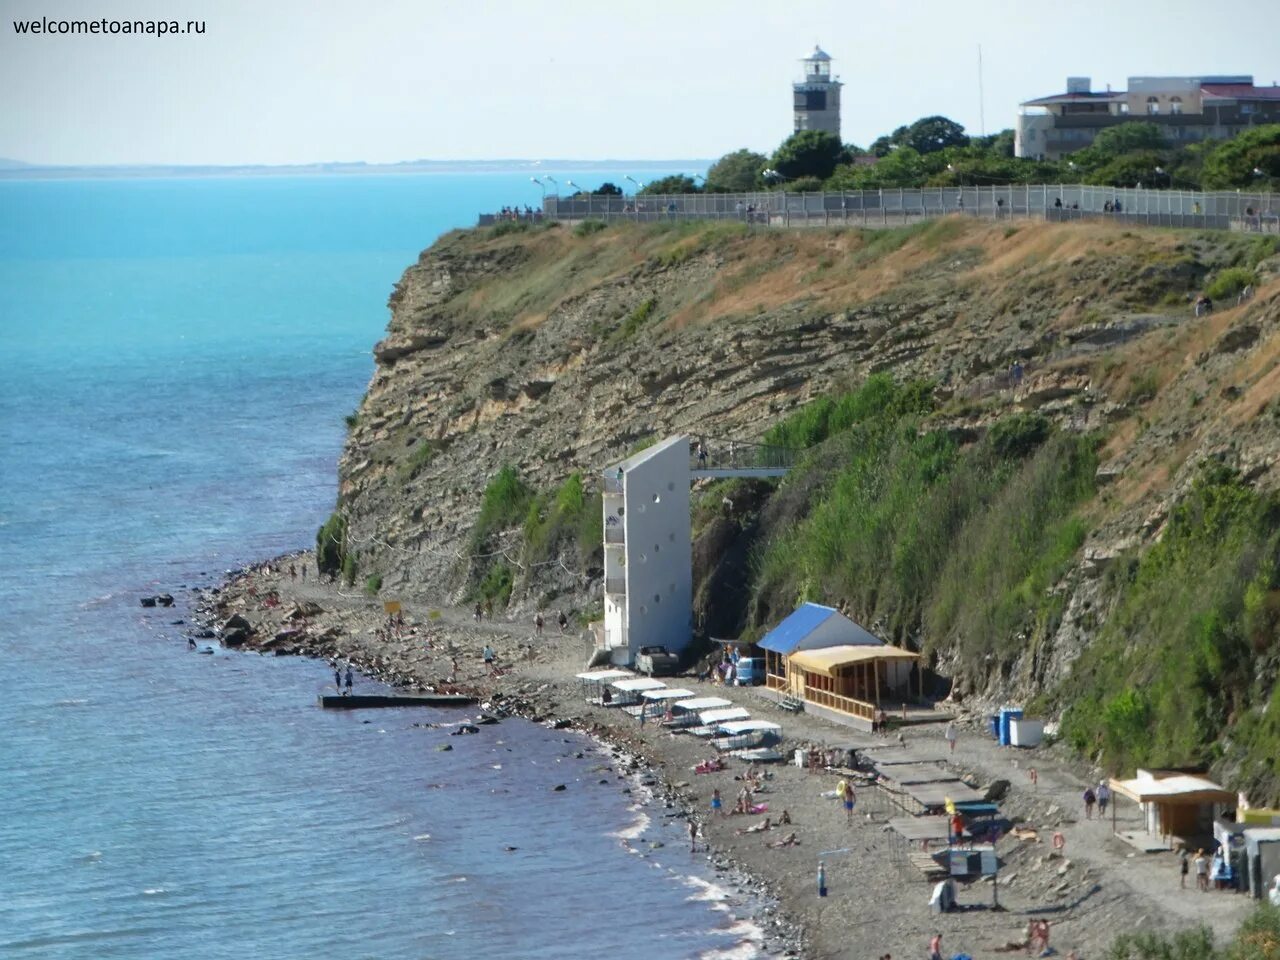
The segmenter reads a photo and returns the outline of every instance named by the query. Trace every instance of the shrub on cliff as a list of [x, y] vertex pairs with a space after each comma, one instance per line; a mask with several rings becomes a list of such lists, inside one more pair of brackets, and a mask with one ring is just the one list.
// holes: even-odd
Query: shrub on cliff
[[346, 547], [346, 519], [339, 513], [335, 512], [318, 530], [316, 544], [316, 561], [318, 571], [323, 574], [336, 574], [342, 570]]
[[472, 530], [471, 544], [477, 548], [482, 547], [494, 533], [514, 526], [524, 518], [533, 493], [520, 477], [514, 467], [509, 465], [501, 468], [485, 488], [480, 511]]
[[1204, 288], [1204, 296], [1216, 301], [1226, 301], [1237, 296], [1245, 287], [1253, 285], [1257, 280], [1252, 270], [1241, 267], [1232, 267], [1216, 272]]
[[856, 618], [881, 623], [895, 640], [918, 635], [923, 626], [928, 647], [956, 644], [967, 665], [980, 664], [988, 652], [1007, 656], [1023, 631], [1049, 628], [1060, 611], [1047, 594], [1083, 543], [1085, 527], [1072, 513], [1092, 492], [1097, 460], [1090, 438], [1051, 434], [1048, 422], [1034, 415], [1018, 415], [999, 422], [979, 443], [963, 447], [950, 435], [926, 429], [921, 417], [932, 405], [928, 384], [898, 384], [875, 376], [858, 392], [814, 402], [775, 429], [768, 439], [790, 445], [827, 439], [814, 455], [812, 470], [838, 463], [834, 473], [815, 481], [802, 466], [787, 483], [818, 485], [804, 520], [790, 525], [758, 554], [754, 587], [756, 622], [773, 622], [799, 600], [848, 601]]
[[1273, 701], [1280, 637], [1280, 494], [1255, 492], [1238, 474], [1222, 465], [1205, 465], [1187, 494], [1172, 509], [1160, 540], [1140, 556], [1113, 561], [1107, 577], [1117, 605], [1096, 637], [1076, 663], [1061, 695], [1068, 704], [1063, 731], [1076, 748], [1116, 771], [1140, 766], [1177, 767], [1222, 762], [1234, 781], [1260, 799], [1280, 800], [1280, 721]]

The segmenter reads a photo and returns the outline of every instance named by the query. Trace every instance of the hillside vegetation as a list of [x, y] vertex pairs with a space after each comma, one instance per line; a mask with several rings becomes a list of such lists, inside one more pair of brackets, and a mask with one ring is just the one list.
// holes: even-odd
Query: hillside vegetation
[[[694, 489], [696, 621], [708, 635], [759, 634], [804, 598], [838, 604], [886, 638], [927, 652], [938, 694], [1020, 698], [1058, 719], [1073, 746], [1110, 767], [1208, 764], [1261, 799], [1280, 799], [1280, 712], [1275, 693], [1280, 650], [1280, 259], [1274, 238], [1080, 224], [997, 224], [952, 218], [895, 230], [752, 231], [738, 224], [626, 225], [588, 231], [514, 225], [447, 235], [408, 270], [391, 298], [392, 320], [342, 461], [339, 508], [321, 535], [329, 568], [378, 579], [384, 596], [417, 589], [446, 602], [484, 601], [520, 614], [553, 605], [590, 619], [601, 598], [599, 478], [606, 465], [670, 433], [773, 443], [802, 450], [800, 464], [780, 483], [731, 480]], [[1211, 289], [1220, 308], [1196, 318], [1189, 298]]]

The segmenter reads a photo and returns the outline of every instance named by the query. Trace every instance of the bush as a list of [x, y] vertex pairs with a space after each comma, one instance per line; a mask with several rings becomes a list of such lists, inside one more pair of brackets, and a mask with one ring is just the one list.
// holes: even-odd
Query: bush
[[346, 554], [343, 559], [342, 564], [342, 578], [347, 586], [354, 586], [358, 572], [358, 564], [353, 554]]
[[344, 416], [344, 421], [348, 429], [354, 429], [357, 425], [359, 421], [359, 411], [357, 410]]
[[633, 336], [649, 323], [653, 316], [656, 308], [656, 300], [651, 297], [643, 301], [629, 313], [615, 333], [616, 339], [627, 339]]
[[401, 483], [405, 483], [416, 475], [418, 471], [430, 463], [437, 451], [437, 447], [431, 440], [419, 439], [412, 447], [409, 455], [400, 465], [397, 470], [397, 475]]
[[342, 569], [345, 556], [346, 519], [336, 511], [319, 529], [317, 535], [316, 561], [319, 574], [336, 574]]
[[365, 586], [365, 592], [371, 596], [376, 596], [381, 589], [383, 580], [381, 574], [373, 574], [366, 579]]
[[605, 221], [593, 219], [586, 219], [575, 225], [573, 232], [576, 237], [585, 237], [597, 233], [606, 229], [607, 225]]
[[1204, 295], [1213, 300], [1227, 300], [1236, 296], [1246, 287], [1256, 283], [1255, 274], [1250, 269], [1239, 267], [1232, 267], [1221, 270], [1214, 274], [1205, 287]]
[[504, 466], [485, 488], [480, 511], [472, 531], [472, 546], [477, 548], [485, 544], [493, 533], [514, 526], [525, 516], [532, 496], [530, 489], [519, 477], [514, 467]]
[[532, 225], [529, 220], [504, 220], [495, 224], [489, 228], [491, 237], [502, 237], [510, 234], [528, 232]]
[[492, 601], [495, 606], [505, 607], [509, 601], [514, 585], [514, 575], [510, 566], [505, 563], [497, 563], [491, 567], [473, 595], [473, 599]]
[[1136, 375], [1131, 382], [1125, 396], [1126, 402], [1132, 404], [1142, 404], [1150, 401], [1157, 395], [1159, 384], [1155, 373], [1151, 371], [1146, 371]]

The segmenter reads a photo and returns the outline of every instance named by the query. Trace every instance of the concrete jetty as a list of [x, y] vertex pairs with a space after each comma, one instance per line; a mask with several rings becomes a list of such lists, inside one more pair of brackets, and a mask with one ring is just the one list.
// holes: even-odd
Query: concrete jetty
[[356, 709], [402, 707], [449, 707], [470, 705], [478, 702], [476, 697], [457, 694], [417, 694], [349, 695], [345, 696], [321, 694], [317, 698], [319, 706], [328, 709]]

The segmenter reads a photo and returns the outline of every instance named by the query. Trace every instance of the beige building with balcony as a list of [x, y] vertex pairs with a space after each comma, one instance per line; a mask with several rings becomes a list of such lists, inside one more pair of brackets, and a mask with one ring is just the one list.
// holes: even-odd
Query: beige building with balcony
[[1160, 126], [1171, 145], [1210, 139], [1229, 139], [1256, 125], [1280, 122], [1280, 86], [1258, 87], [1250, 74], [1195, 77], [1130, 77], [1127, 90], [1092, 91], [1090, 77], [1068, 77], [1066, 92], [1021, 103], [1016, 132], [1015, 153], [1018, 157], [1054, 160], [1091, 145], [1101, 130], [1130, 121], [1152, 122]]

